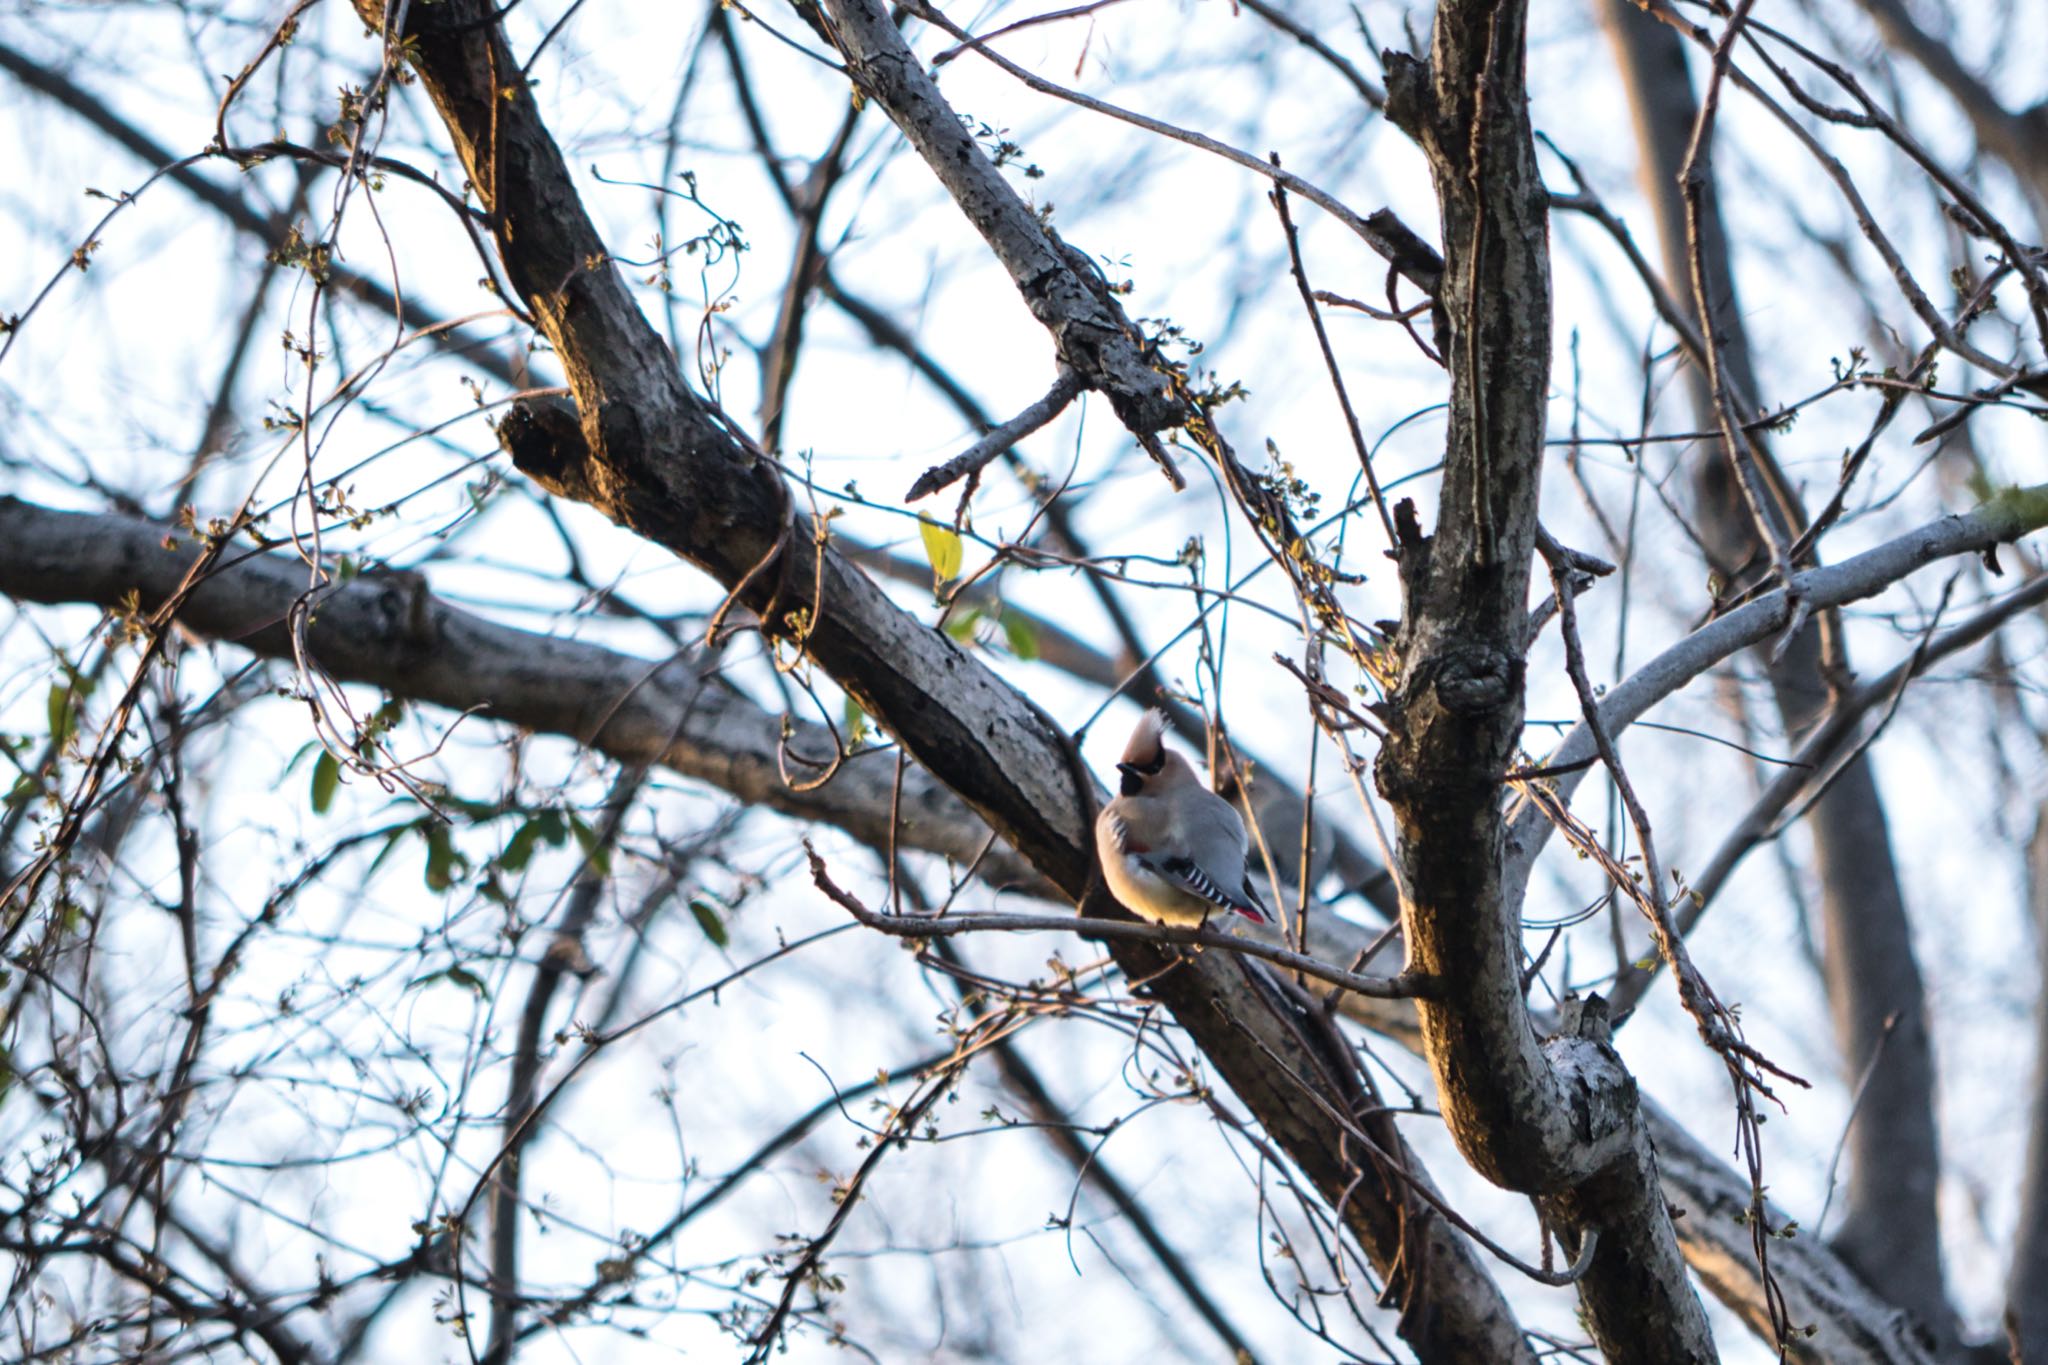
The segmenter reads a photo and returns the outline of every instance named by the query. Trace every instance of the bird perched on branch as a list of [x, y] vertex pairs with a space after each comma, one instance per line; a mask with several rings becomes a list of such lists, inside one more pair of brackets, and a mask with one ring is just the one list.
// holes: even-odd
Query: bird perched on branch
[[1263, 924], [1271, 919], [1250, 881], [1247, 832], [1236, 809], [1204, 785], [1187, 759], [1163, 744], [1164, 713], [1153, 709], [1141, 717], [1118, 764], [1121, 794], [1102, 809], [1096, 824], [1096, 844], [1109, 888], [1123, 905], [1142, 918], [1167, 925], [1200, 926], [1214, 910], [1230, 910]]

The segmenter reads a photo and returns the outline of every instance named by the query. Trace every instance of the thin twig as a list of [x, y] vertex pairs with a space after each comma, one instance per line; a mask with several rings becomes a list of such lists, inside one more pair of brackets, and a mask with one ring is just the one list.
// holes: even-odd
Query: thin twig
[[[1367, 484], [1371, 500], [1382, 524], [1389, 551], [1400, 544], [1357, 416], [1317, 305], [1317, 294], [1309, 282], [1299, 245], [1299, 235], [1288, 209], [1285, 188], [1276, 185], [1270, 196], [1280, 219], [1289, 252], [1292, 272], [1324, 360]], [[1270, 159], [1277, 171], [1281, 163], [1276, 152]]]
[[1073, 369], [1062, 366], [1052, 386], [1042, 397], [951, 459], [924, 472], [905, 494], [905, 501], [915, 501], [944, 489], [965, 476], [978, 472], [1018, 442], [1052, 422], [1086, 387], [1084, 379]]
[[[1787, 813], [1803, 796], [1809, 804], [1820, 797], [1852, 756], [1867, 748], [1875, 734], [1862, 735], [1851, 752], [1843, 752], [1865, 714], [1882, 703], [1895, 707], [1907, 684], [1940, 660], [1984, 640], [2016, 616], [2048, 601], [2048, 576], [2041, 577], [1939, 637], [1926, 641], [1905, 661], [1843, 699], [1825, 721], [1787, 761], [1786, 771], [1764, 790], [1693, 879], [1678, 918], [1679, 934], [1688, 935], [1746, 855], [1758, 845], [1774, 837], [1794, 821]], [[1655, 973], [1655, 968], [1618, 983], [1612, 997], [1618, 1015], [1638, 1001]]]
[[1214, 948], [1259, 958], [1367, 997], [1385, 999], [1427, 998], [1435, 986], [1430, 977], [1405, 971], [1392, 977], [1369, 977], [1340, 969], [1307, 955], [1254, 940], [1239, 939], [1215, 930], [1065, 916], [1033, 916], [998, 913], [930, 915], [888, 915], [873, 911], [832, 880], [821, 857], [807, 840], [805, 846], [814, 882], [825, 895], [850, 913], [862, 925], [900, 938], [924, 939], [978, 932], [1067, 932], [1092, 940], [1119, 940], [1203, 949]]
[[1000, 55], [921, 0], [909, 0], [904, 7], [961, 42], [1032, 90], [1214, 154], [1260, 174], [1329, 212], [1426, 293], [1434, 297], [1439, 285], [1397, 232], [1388, 231], [1393, 216], [1385, 209], [1363, 217], [1326, 191], [1247, 152], [1206, 135], [1099, 100], [1046, 79]]

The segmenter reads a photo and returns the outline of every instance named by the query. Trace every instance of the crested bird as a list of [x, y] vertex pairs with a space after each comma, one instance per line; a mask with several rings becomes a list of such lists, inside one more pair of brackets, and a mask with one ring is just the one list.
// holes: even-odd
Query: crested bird
[[1118, 764], [1120, 794], [1101, 809], [1095, 827], [1097, 847], [1108, 887], [1123, 905], [1143, 919], [1175, 926], [1200, 926], [1214, 910], [1230, 910], [1264, 924], [1272, 919], [1252, 885], [1247, 859], [1249, 838], [1234, 806], [1208, 789], [1185, 757], [1167, 747], [1163, 741], [1164, 713], [1153, 709], [1141, 717]]

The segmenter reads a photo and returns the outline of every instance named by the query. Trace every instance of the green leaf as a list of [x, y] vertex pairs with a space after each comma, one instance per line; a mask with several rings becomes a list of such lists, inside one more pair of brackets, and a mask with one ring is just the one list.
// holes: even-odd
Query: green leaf
[[323, 750], [314, 765], [310, 786], [310, 798], [312, 809], [316, 814], [325, 815], [331, 807], [339, 785], [341, 771], [339, 763], [332, 753]]
[[75, 729], [75, 714], [72, 704], [72, 689], [68, 683], [60, 682], [51, 685], [46, 703], [47, 719], [52, 745], [60, 750], [68, 743]]
[[863, 708], [849, 695], [843, 698], [843, 724], [847, 734], [847, 744], [852, 745], [859, 745], [865, 740], [869, 732], [868, 718]]
[[506, 871], [516, 873], [523, 871], [529, 863], [540, 841], [541, 835], [541, 823], [538, 817], [527, 820], [521, 825], [495, 860], [498, 867]]
[[558, 810], [543, 810], [533, 815], [518, 828], [503, 851], [494, 861], [501, 870], [516, 873], [526, 869], [540, 842], [559, 848], [566, 842], [570, 829]]
[[506, 813], [504, 806], [494, 803], [476, 801], [458, 797], [450, 793], [441, 793], [436, 799], [436, 804], [453, 810], [463, 815], [472, 823], [483, 823], [493, 820]]
[[960, 537], [955, 531], [922, 512], [919, 519], [921, 535], [926, 553], [935, 575], [935, 586], [940, 586], [958, 577], [963, 561], [963, 545]]
[[436, 892], [447, 892], [469, 869], [468, 861], [454, 848], [448, 824], [440, 821], [431, 821], [424, 826], [424, 835], [427, 845], [427, 860], [424, 880], [428, 888]]
[[966, 645], [973, 643], [977, 627], [983, 616], [980, 608], [970, 605], [958, 609], [946, 617], [942, 627], [946, 634], [959, 643]]
[[611, 867], [610, 850], [603, 845], [594, 829], [575, 812], [568, 812], [568, 819], [573, 833], [592, 869], [601, 876], [608, 875]]
[[706, 897], [693, 897], [688, 904], [698, 924], [708, 939], [717, 947], [723, 949], [729, 945], [729, 934], [718, 914], [717, 909]]
[[1017, 613], [1006, 611], [1001, 614], [1000, 623], [1011, 651], [1018, 659], [1028, 662], [1039, 658], [1040, 653], [1036, 629], [1030, 621]]
[[486, 983], [476, 974], [463, 966], [455, 965], [443, 970], [423, 975], [408, 982], [406, 989], [411, 989], [444, 982], [466, 988], [481, 999], [488, 1000], [492, 997]]

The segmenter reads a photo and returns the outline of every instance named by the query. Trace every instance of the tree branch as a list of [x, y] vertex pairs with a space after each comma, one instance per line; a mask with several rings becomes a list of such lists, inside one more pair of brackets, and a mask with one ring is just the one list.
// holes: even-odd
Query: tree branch
[[1526, 610], [1544, 446], [1551, 320], [1546, 194], [1536, 165], [1525, 78], [1526, 5], [1518, 0], [1445, 0], [1436, 11], [1430, 62], [1387, 55], [1387, 116], [1420, 144], [1432, 170], [1443, 226], [1442, 349], [1451, 380], [1445, 462], [1436, 534], [1424, 536], [1412, 503], [1396, 509], [1403, 614], [1392, 648], [1400, 674], [1382, 713], [1389, 731], [1374, 773], [1396, 816], [1410, 968], [1442, 980], [1441, 998], [1419, 1002], [1423, 1039], [1449, 1133], [1478, 1172], [1506, 1188], [1528, 1193], [1560, 1228], [1602, 1233], [1579, 1290], [1583, 1321], [1608, 1361], [1702, 1365], [1716, 1358], [1707, 1321], [1681, 1261], [1633, 1082], [1608, 1042], [1604, 1011], [1588, 1000], [1576, 1028], [1540, 1043], [1522, 992], [1519, 884], [1504, 875], [1499, 787], [1521, 740], [1525, 689]]
[[[394, 580], [370, 576], [335, 588], [322, 601], [308, 634], [317, 661], [342, 681], [382, 686], [401, 696], [587, 741], [584, 718], [613, 712], [592, 747], [624, 762], [651, 761], [656, 749], [632, 735], [677, 735], [663, 760], [677, 772], [728, 790], [743, 801], [846, 830], [874, 847], [885, 847], [893, 764], [886, 753], [851, 759], [823, 788], [793, 793], [776, 776], [773, 746], [781, 720], [707, 680], [678, 686], [681, 665], [660, 666], [592, 646], [498, 626], [429, 597], [403, 608], [392, 599]], [[0, 593], [25, 600], [117, 607], [131, 584], [146, 607], [182, 582], [190, 553], [163, 550], [170, 526], [125, 518], [52, 511], [0, 498]], [[288, 644], [277, 625], [304, 584], [304, 564], [282, 555], [252, 555], [232, 560], [194, 594], [178, 621], [182, 627], [274, 657], [289, 658]], [[1699, 1217], [1711, 1207], [1739, 1212], [1746, 1185], [1722, 1161], [1706, 1153], [1696, 1160], [1660, 1162], [1666, 1199], [1692, 1212], [1680, 1226], [1684, 1251], [1708, 1284], [1733, 1307], [1759, 1297], [1753, 1260], [1734, 1243], [1745, 1235], [1730, 1214], [1725, 1228], [1704, 1237]], [[1814, 1344], [1831, 1360], [1903, 1364], [1923, 1354], [1848, 1354], [1870, 1299], [1867, 1293], [1800, 1310], [1800, 1284], [1854, 1285], [1858, 1282], [1821, 1243], [1802, 1237], [1779, 1245], [1772, 1260], [1795, 1308], [1795, 1321], [1822, 1325]], [[942, 818], [913, 818], [899, 830], [899, 845], [968, 860], [993, 837], [975, 817], [913, 765], [902, 772], [905, 811], [951, 811]], [[1366, 1027], [1419, 1052], [1419, 1023], [1412, 1000], [1340, 992], [1339, 1011]], [[1325, 914], [1311, 922], [1311, 951], [1322, 962], [1355, 962], [1377, 933]], [[437, 640], [432, 667], [421, 666], [382, 623], [414, 615]], [[1648, 1120], [1660, 1154], [1690, 1142], [1676, 1122], [1652, 1108]], [[983, 876], [1031, 875], [1000, 842], [979, 863]], [[830, 744], [822, 729], [799, 724], [790, 745], [801, 754]]]
[[1421, 998], [1430, 994], [1431, 982], [1408, 972], [1391, 977], [1368, 977], [1338, 968], [1304, 954], [1206, 927], [1184, 928], [1138, 921], [1012, 914], [884, 914], [872, 910], [832, 881], [821, 858], [806, 844], [813, 880], [822, 892], [866, 927], [896, 937], [919, 940], [992, 932], [1071, 932], [1085, 939], [1217, 950], [1258, 958], [1362, 996], [1385, 999]]
[[1081, 391], [1083, 384], [1080, 376], [1070, 370], [1063, 369], [1047, 393], [951, 459], [927, 470], [910, 486], [904, 501], [915, 501], [942, 490], [962, 478], [977, 473], [1019, 441], [1053, 421]]
[[[273, 248], [283, 241], [291, 226], [288, 220], [267, 217], [251, 206], [244, 197], [218, 185], [189, 166], [174, 166], [181, 158], [108, 107], [104, 102], [59, 72], [41, 66], [15, 50], [0, 43], [0, 67], [34, 91], [69, 109], [154, 170], [172, 166], [165, 177], [217, 212], [236, 230]], [[514, 389], [526, 386], [506, 359], [495, 350], [457, 331], [457, 325], [443, 322], [411, 300], [403, 301], [381, 283], [337, 261], [330, 266], [328, 277], [333, 286], [374, 311], [411, 324], [441, 344], [461, 351], [468, 361]]]
[[[1942, 1359], [1931, 1347], [1923, 1328], [1912, 1316], [1874, 1292], [1850, 1266], [1804, 1232], [1794, 1237], [1790, 1218], [1766, 1204], [1770, 1235], [1779, 1238], [1770, 1256], [1773, 1285], [1797, 1333], [1791, 1347], [1793, 1359], [1814, 1359], [1830, 1365], [1936, 1365]], [[1772, 1331], [1770, 1305], [1755, 1264], [1749, 1181], [1696, 1141], [1680, 1122], [1645, 1102], [1667, 1195], [1682, 1214], [1675, 1225], [1688, 1263], [1711, 1292], [1767, 1341]]]
[[[2034, 1074], [2026, 1153], [2021, 1178], [2021, 1198], [2012, 1259], [2007, 1278], [2007, 1330], [2012, 1340], [2014, 1360], [2048, 1359], [2048, 997], [2037, 997], [2034, 1006]], [[2027, 852], [2027, 897], [2035, 926], [2037, 958], [2048, 980], [2048, 804], [2042, 804]]]
[[[1963, 554], [1983, 554], [2048, 526], [2048, 484], [2004, 490], [1971, 512], [1944, 517], [1840, 563], [1795, 575], [1790, 586], [1764, 594], [1706, 624], [1671, 646], [1604, 695], [1599, 716], [1610, 734], [1617, 734], [1665, 698], [1739, 651], [1776, 635], [1792, 622], [1797, 602], [1819, 610], [1876, 595], [1926, 565]], [[1506, 878], [1511, 887], [1522, 888], [1553, 826], [1531, 802], [1523, 801], [1508, 830]], [[1541, 762], [1558, 798], [1568, 800], [1598, 749], [1590, 729], [1581, 723]]]
[[[1880, 793], [1868, 764], [1853, 758], [1808, 817], [1821, 877], [1827, 989], [1847, 1074], [1858, 1077], [1876, 1062], [1874, 1103], [1854, 1123], [1847, 1237], [1863, 1243], [1862, 1266], [1884, 1292], [1944, 1331], [1951, 1314], [1943, 1291], [1935, 1193], [1940, 1173], [1932, 1053], [1925, 1023], [1924, 996]], [[1644, 191], [1652, 206], [1666, 272], [1693, 281], [1686, 331], [1694, 323], [1716, 344], [1693, 352], [1685, 373], [1694, 416], [1703, 423], [1731, 406], [1757, 411], [1763, 404], [1735, 282], [1734, 265], [1713, 174], [1703, 165], [1682, 194], [1678, 183], [1687, 134], [1701, 119], [1679, 33], [1626, 0], [1609, 0], [1600, 8], [1635, 115]], [[1723, 427], [1724, 440], [1746, 444], [1773, 504], [1755, 509], [1736, 468], [1721, 460], [1698, 460], [1691, 475], [1702, 535], [1712, 567], [1732, 584], [1742, 584], [1765, 553], [1759, 528], [1770, 521], [1804, 531], [1792, 558], [1810, 564], [1816, 531], [1806, 515], [1759, 431], [1732, 434]], [[1824, 611], [1767, 653], [1763, 663], [1785, 732], [1796, 737], [1817, 723], [1851, 673], [1837, 612]], [[1887, 1035], [1886, 1020], [1906, 1025]]]
[[[786, 648], [826, 671], [918, 760], [956, 790], [1067, 896], [1079, 901], [1097, 879], [1090, 837], [1095, 785], [1057, 725], [962, 647], [901, 612], [870, 580], [831, 549], [824, 519], [800, 528], [775, 464], [733, 434], [736, 428], [684, 386], [673, 358], [646, 323], [587, 215], [560, 155], [483, 0], [410, 7], [402, 34], [385, 32], [386, 14], [376, 0], [358, 0], [358, 13], [386, 39], [388, 60], [407, 60], [434, 102], [492, 223], [507, 274], [559, 355], [579, 406], [580, 429], [538, 416], [539, 440], [510, 439], [521, 467], [551, 492], [580, 501], [706, 570]], [[1343, 1113], [1349, 1102], [1340, 1082], [1355, 1060], [1323, 1051], [1309, 1023], [1264, 971], [1231, 954], [1181, 961], [1143, 944], [1114, 949], [1126, 972], [1146, 980], [1289, 1160], [1342, 1215], [1384, 1273], [1396, 1276], [1409, 1309], [1402, 1322], [1419, 1354], [1431, 1359], [1532, 1359], [1510, 1314], [1471, 1246], [1436, 1219], [1405, 1220], [1405, 1206], [1360, 1192], [1360, 1157], [1317, 1100]], [[1064, 259], [1042, 263], [1051, 297], [1065, 298]], [[1073, 342], [1115, 348], [1130, 339], [1094, 332]], [[887, 78], [912, 81], [899, 59]]]
[[[1142, 439], [1186, 421], [1190, 415], [1092, 261], [1062, 240], [1015, 192], [944, 97], [880, 5], [871, 0], [825, 0], [854, 84], [897, 124], [1010, 275], [1029, 310], [1052, 335], [1061, 365], [1106, 395], [1129, 431]], [[1185, 484], [1157, 441], [1147, 447], [1177, 490]]]
[[[781, 777], [782, 716], [771, 714], [684, 660], [646, 660], [576, 640], [522, 631], [467, 613], [434, 597], [413, 574], [369, 574], [321, 589], [306, 637], [314, 660], [339, 680], [569, 738], [626, 764], [655, 763], [718, 787], [745, 804], [836, 827], [874, 848], [889, 847], [894, 755], [873, 751], [847, 759], [830, 782], [809, 791], [794, 790]], [[131, 593], [148, 612], [178, 589], [198, 552], [174, 526], [132, 518], [58, 511], [0, 496], [0, 593], [20, 600], [52, 603], [87, 602], [118, 611]], [[275, 659], [292, 659], [285, 615], [307, 588], [307, 569], [298, 558], [270, 553], [233, 553], [191, 596], [176, 621], [193, 632]], [[1046, 885], [973, 811], [919, 768], [904, 772], [896, 843], [978, 868], [984, 879], [1044, 894]], [[835, 744], [825, 727], [791, 719], [787, 750], [801, 761], [828, 762]]]
[[2017, 114], [2007, 109], [1987, 85], [1961, 65], [1952, 46], [1921, 30], [1902, 0], [1859, 0], [1889, 47], [1910, 57], [1946, 90], [1967, 117], [1980, 144], [2003, 161], [2027, 183], [2039, 211], [2048, 211], [2048, 106], [2036, 105]]

